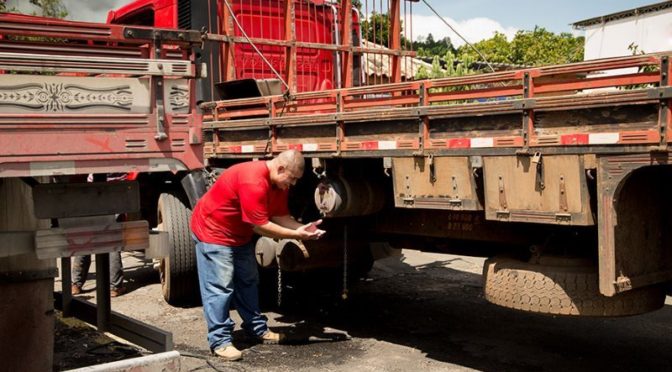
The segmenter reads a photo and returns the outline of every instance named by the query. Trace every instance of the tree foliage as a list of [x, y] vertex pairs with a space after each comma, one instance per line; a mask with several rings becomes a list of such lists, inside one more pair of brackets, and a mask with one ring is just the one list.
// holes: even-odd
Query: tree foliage
[[449, 52], [456, 55], [456, 50], [452, 43], [451, 39], [449, 37], [445, 37], [439, 40], [435, 40], [433, 35], [430, 33], [425, 37], [421, 37], [412, 43], [412, 49], [416, 51], [419, 57], [424, 57], [443, 56]]
[[[471, 68], [474, 60], [467, 56], [466, 60], [458, 60], [456, 56], [453, 52], [449, 51], [442, 56], [434, 56], [431, 67], [429, 69], [424, 66], [420, 66], [415, 77], [417, 79], [438, 78], [470, 75], [477, 72]], [[442, 65], [442, 59], [444, 63]]]
[[[390, 21], [387, 13], [382, 13], [372, 12], [368, 18], [361, 21], [361, 28], [363, 39], [367, 40], [374, 43], [388, 47], [390, 41], [389, 37]], [[400, 35], [402, 45], [410, 45], [410, 41], [406, 39], [403, 35]], [[403, 31], [403, 22], [401, 26]]]
[[[504, 34], [497, 33], [491, 38], [475, 43], [474, 46], [486, 57], [489, 62], [536, 66], [554, 64], [561, 64], [582, 61], [583, 55], [584, 37], [575, 37], [569, 33], [556, 34], [538, 26], [534, 30], [528, 31], [521, 30], [517, 32], [513, 39], [509, 42]], [[457, 53], [460, 58], [470, 57], [479, 60], [481, 59], [475, 51], [465, 44], [459, 48]]]
[[47, 17], [60, 18], [65, 18], [68, 14], [67, 8], [65, 6], [62, 2], [62, 0], [30, 0], [30, 3], [36, 6], [41, 9], [41, 14], [36, 14]]

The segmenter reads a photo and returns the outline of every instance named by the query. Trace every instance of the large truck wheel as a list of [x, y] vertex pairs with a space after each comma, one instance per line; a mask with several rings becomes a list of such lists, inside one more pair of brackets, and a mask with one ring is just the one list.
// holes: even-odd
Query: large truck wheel
[[577, 316], [623, 316], [639, 314], [662, 308], [665, 298], [664, 288], [658, 286], [652, 286], [635, 289], [610, 297], [603, 296], [599, 292], [597, 267], [588, 260], [550, 257], [541, 260], [537, 263], [530, 263], [506, 257], [496, 257], [486, 260], [484, 265], [485, 297], [489, 302], [508, 308], [538, 313]]
[[200, 297], [199, 293], [196, 260], [194, 243], [190, 235], [189, 223], [191, 218], [191, 210], [179, 199], [175, 195], [164, 193], [159, 196], [158, 207], [158, 229], [169, 233], [169, 240], [170, 252], [169, 256], [162, 259], [159, 268], [163, 295], [165, 300], [172, 305], [180, 305], [196, 303]]

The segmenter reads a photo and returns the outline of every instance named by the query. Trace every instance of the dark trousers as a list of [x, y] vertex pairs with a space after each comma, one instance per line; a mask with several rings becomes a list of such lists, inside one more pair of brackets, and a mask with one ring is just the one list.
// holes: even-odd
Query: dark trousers
[[[72, 278], [72, 283], [82, 287], [87, 278], [91, 262], [91, 258], [90, 254], [85, 256], [77, 256], [73, 257], [71, 274]], [[122, 286], [123, 280], [123, 270], [120, 252], [109, 252], [110, 284], [111, 289], [116, 289]], [[101, 273], [97, 273], [98, 276]]]

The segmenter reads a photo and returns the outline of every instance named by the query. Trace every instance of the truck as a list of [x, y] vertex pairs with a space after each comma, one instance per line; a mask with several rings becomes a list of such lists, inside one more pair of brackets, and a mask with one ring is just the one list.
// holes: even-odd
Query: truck
[[[164, 226], [177, 219], [186, 220], [188, 214], [175, 191], [177, 183], [170, 183], [179, 172], [203, 168], [201, 118], [193, 97], [196, 79], [205, 73], [196, 62], [194, 45], [201, 45], [201, 32], [87, 23], [3, 13], [0, 17], [0, 202], [2, 209], [0, 220], [1, 314], [0, 319], [2, 359], [6, 370], [51, 370], [54, 339], [54, 277], [58, 275], [56, 259], [61, 258], [62, 291], [55, 299], [65, 315], [75, 315], [97, 325], [101, 331], [109, 331], [154, 351], [172, 350], [171, 334], [110, 311], [109, 276], [100, 274], [97, 281], [97, 306], [70, 296], [70, 256], [95, 254], [97, 272], [109, 272], [108, 252], [123, 250], [145, 250], [146, 256], [173, 262], [166, 252], [168, 233], [150, 232], [150, 226], [156, 226], [156, 212], [151, 220], [129, 217], [142, 211], [139, 181], [105, 182], [108, 174], [139, 173], [141, 178], [164, 175], [142, 191], [147, 199], [154, 195], [161, 208]], [[130, 218], [117, 219], [120, 214]]]
[[[47, 74], [3, 74], [10, 88], [0, 109], [1, 130], [0, 173], [2, 180], [5, 210], [2, 240], [44, 255], [47, 237], [83, 233], [95, 241], [112, 227], [123, 230], [132, 224], [144, 242], [136, 245], [158, 258], [164, 298], [171, 303], [189, 302], [197, 292], [193, 246], [188, 231], [189, 211], [219, 171], [241, 161], [267, 159], [286, 149], [299, 149], [308, 160], [306, 174], [291, 192], [290, 211], [298, 221], [324, 217], [328, 236], [313, 243], [259, 238], [256, 247], [259, 265], [282, 273], [333, 268], [346, 279], [372, 267], [371, 244], [488, 257], [483, 270], [485, 299], [497, 305], [536, 313], [577, 316], [626, 316], [656, 310], [663, 305], [672, 273], [672, 253], [669, 248], [670, 199], [665, 190], [671, 174], [669, 164], [670, 120], [669, 53], [647, 54], [440, 79], [413, 80], [414, 51], [403, 47], [402, 26], [414, 1], [390, 0], [388, 7], [364, 0], [365, 13], [388, 13], [389, 23], [372, 27], [388, 31], [386, 47], [363, 41], [360, 14], [352, 2], [268, 0], [258, 2], [236, 1], [140, 0], [110, 12], [106, 26], [2, 14], [2, 70], [14, 72], [41, 70]], [[76, 182], [76, 176], [138, 171], [140, 176], [130, 184]], [[77, 89], [87, 79], [96, 79], [95, 99], [113, 101], [67, 102], [85, 93], [64, 93], [59, 88]], [[138, 211], [141, 218], [126, 224], [110, 222], [110, 215]], [[49, 257], [71, 255], [77, 239], [69, 239]], [[127, 87], [142, 86], [144, 105], [131, 98]], [[26, 219], [18, 211], [33, 212], [31, 223], [17, 227], [11, 224]], [[46, 93], [23, 86], [48, 82]], [[115, 250], [132, 245], [116, 243], [106, 248]], [[41, 107], [29, 101], [45, 97]], [[113, 89], [114, 94], [103, 94], [98, 90]]]
[[[209, 59], [219, 61], [222, 80], [253, 78], [258, 85], [272, 77], [273, 67], [282, 86], [271, 93], [263, 89], [250, 90], [255, 97], [242, 98], [225, 93], [219, 100], [202, 102], [204, 163], [213, 168], [223, 168], [240, 161], [266, 158], [286, 149], [300, 149], [309, 160], [314, 176], [306, 175], [292, 192], [292, 211], [299, 220], [326, 216], [331, 240], [303, 243], [259, 240], [257, 247], [261, 265], [301, 270], [331, 265], [367, 267], [371, 257], [361, 253], [372, 242], [386, 242], [393, 246], [437, 252], [456, 252], [490, 257], [484, 266], [485, 298], [498, 305], [533, 312], [582, 316], [620, 316], [652, 311], [662, 306], [672, 273], [667, 241], [669, 200], [663, 189], [669, 173], [668, 161], [669, 123], [669, 54], [663, 53], [620, 57], [451, 78], [414, 81], [407, 72], [415, 52], [402, 47], [402, 24], [414, 2], [392, 1], [377, 8], [375, 2], [361, 2], [367, 13], [388, 14], [390, 23], [372, 27], [389, 30], [387, 48], [373, 48], [362, 42], [359, 16], [350, 1], [328, 2], [265, 1], [258, 3], [224, 1], [207, 3], [220, 20], [205, 38], [213, 42]], [[301, 89], [296, 79], [303, 73], [298, 64], [281, 62], [299, 60], [298, 50], [313, 49], [313, 55], [330, 50], [337, 89]], [[141, 8], [155, 15], [144, 19], [186, 19], [181, 10], [198, 3], [142, 0], [110, 13], [108, 21], [121, 23]], [[323, 8], [334, 6], [331, 39], [305, 40], [296, 25], [308, 23], [301, 15], [320, 22]], [[259, 59], [266, 55], [283, 55], [285, 59], [270, 60], [260, 76], [231, 61], [253, 49]], [[370, 86], [362, 85], [370, 59], [387, 67], [388, 81]], [[265, 34], [253, 19], [268, 19], [284, 30]], [[173, 3], [169, 18], [159, 12]]]

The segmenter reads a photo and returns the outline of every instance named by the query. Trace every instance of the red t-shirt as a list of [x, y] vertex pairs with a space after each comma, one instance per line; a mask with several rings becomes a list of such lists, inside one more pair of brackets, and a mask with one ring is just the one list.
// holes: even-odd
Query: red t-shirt
[[277, 188], [272, 185], [270, 178], [270, 174], [265, 161], [252, 161], [234, 165], [223, 172], [209, 191], [199, 200], [194, 209], [191, 220], [191, 228], [196, 237], [203, 242], [228, 246], [240, 246], [249, 242], [252, 238], [254, 225], [262, 225], [268, 222], [270, 217], [288, 215], [288, 192]]

